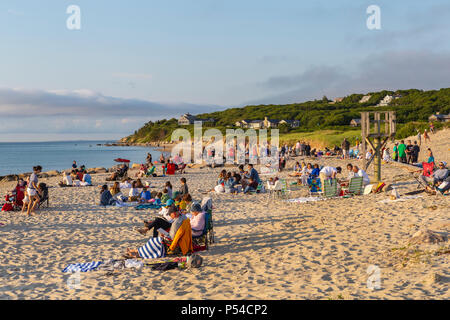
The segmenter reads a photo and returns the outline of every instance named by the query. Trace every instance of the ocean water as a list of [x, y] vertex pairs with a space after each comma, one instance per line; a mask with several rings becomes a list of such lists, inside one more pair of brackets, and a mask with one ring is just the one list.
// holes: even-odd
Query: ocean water
[[32, 167], [40, 164], [43, 168], [42, 172], [53, 170], [63, 170], [71, 168], [73, 161], [77, 161], [78, 167], [85, 164], [86, 168], [103, 167], [108, 168], [118, 164], [112, 160], [116, 158], [122, 158], [129, 159], [133, 163], [145, 163], [147, 153], [151, 153], [154, 159], [158, 160], [161, 153], [153, 148], [149, 147], [129, 146], [125, 147], [111, 146], [98, 146], [97, 144], [111, 143], [111, 141], [61, 141], [57, 142], [4, 143], [0, 143], [0, 176], [23, 173], [32, 171]]

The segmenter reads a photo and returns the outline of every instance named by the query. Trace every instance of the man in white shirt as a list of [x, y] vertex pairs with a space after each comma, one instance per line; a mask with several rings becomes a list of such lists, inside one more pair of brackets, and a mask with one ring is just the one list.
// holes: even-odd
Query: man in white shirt
[[330, 166], [326, 166], [321, 169], [319, 176], [322, 183], [323, 184], [326, 179], [335, 179], [337, 174], [339, 173], [340, 174], [342, 170], [341, 167], [337, 167], [335, 168]]
[[355, 173], [355, 177], [363, 177], [363, 184], [364, 186], [370, 184], [370, 179], [368, 175], [364, 170], [360, 169], [356, 166], [353, 166], [353, 172]]
[[69, 172], [65, 172], [64, 175], [63, 180], [63, 184], [66, 186], [72, 186], [73, 183], [72, 178]]

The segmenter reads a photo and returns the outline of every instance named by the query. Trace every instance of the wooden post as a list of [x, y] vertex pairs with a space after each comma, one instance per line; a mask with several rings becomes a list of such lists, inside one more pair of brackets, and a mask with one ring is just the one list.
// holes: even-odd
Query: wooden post
[[[394, 111], [383, 112], [361, 112], [361, 128], [363, 156], [363, 166], [366, 171], [372, 160], [374, 160], [374, 174], [376, 182], [381, 182], [381, 165], [382, 157], [381, 150], [385, 145], [388, 139], [394, 139], [396, 130], [396, 119]], [[368, 143], [372, 147], [374, 154], [368, 163], [365, 158], [365, 155], [367, 151], [367, 147]], [[374, 124], [374, 133], [371, 132], [371, 124]], [[375, 120], [371, 121], [370, 119], [372, 113]], [[382, 122], [384, 122], [384, 133], [382, 130]], [[382, 113], [384, 114], [384, 119], [380, 118]]]

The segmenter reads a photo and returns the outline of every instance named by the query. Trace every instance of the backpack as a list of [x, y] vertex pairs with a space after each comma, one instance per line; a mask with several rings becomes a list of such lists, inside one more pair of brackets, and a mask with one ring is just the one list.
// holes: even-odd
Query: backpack
[[187, 260], [186, 264], [188, 268], [198, 268], [202, 265], [203, 259], [201, 256], [195, 253], [193, 254], [187, 258]]

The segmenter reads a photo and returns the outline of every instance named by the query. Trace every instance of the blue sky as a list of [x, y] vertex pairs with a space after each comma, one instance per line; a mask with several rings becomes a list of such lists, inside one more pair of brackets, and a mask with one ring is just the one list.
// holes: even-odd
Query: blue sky
[[[450, 4], [446, 1], [351, 1], [245, 0], [184, 0], [162, 1], [142, 0], [126, 1], [48, 0], [44, 1], [4, 0], [0, 4], [0, 137], [1, 141], [92, 138], [116, 139], [129, 134], [150, 119], [178, 116], [184, 112], [198, 113], [253, 103], [277, 103], [300, 102], [326, 95], [330, 98], [356, 92], [362, 93], [384, 89], [438, 89], [450, 85], [450, 42], [445, 40], [450, 38]], [[381, 30], [368, 30], [366, 8], [373, 3], [381, 8]], [[81, 10], [81, 30], [67, 30], [68, 5], [78, 5]]]

